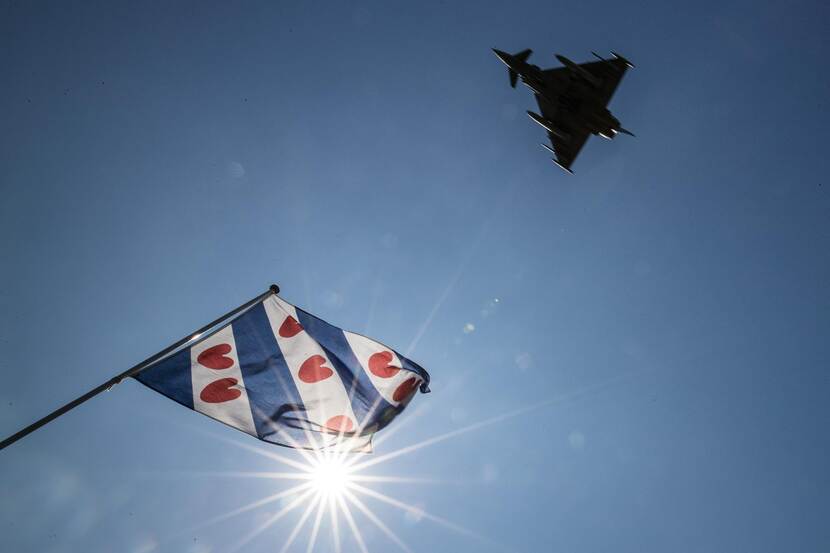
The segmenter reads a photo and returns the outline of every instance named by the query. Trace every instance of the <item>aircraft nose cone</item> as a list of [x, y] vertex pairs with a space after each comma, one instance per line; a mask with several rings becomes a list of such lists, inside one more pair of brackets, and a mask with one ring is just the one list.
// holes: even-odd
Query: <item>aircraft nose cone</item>
[[508, 65], [510, 65], [508, 61], [509, 55], [507, 53], [497, 49], [494, 48], [492, 49], [496, 56], [504, 63]]

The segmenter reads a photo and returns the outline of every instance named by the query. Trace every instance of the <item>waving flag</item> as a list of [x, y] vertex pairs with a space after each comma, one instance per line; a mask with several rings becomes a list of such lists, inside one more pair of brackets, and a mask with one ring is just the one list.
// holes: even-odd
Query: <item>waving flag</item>
[[390, 423], [405, 407], [418, 389], [428, 393], [429, 375], [424, 369], [383, 344], [361, 335], [342, 330], [286, 302], [276, 295], [270, 295], [237, 318], [199, 341], [137, 374], [137, 380], [185, 406], [265, 441], [295, 448], [371, 451], [371, 435]]

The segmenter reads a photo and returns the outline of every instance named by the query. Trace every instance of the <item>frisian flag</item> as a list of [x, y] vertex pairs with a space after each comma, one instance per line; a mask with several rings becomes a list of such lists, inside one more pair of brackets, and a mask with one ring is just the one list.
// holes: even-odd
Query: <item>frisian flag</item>
[[429, 375], [424, 369], [387, 346], [361, 335], [340, 329], [288, 303], [274, 293], [196, 343], [134, 375], [138, 381], [185, 406], [267, 442], [294, 448], [370, 452], [373, 434], [387, 425], [402, 411], [418, 390], [428, 393]]

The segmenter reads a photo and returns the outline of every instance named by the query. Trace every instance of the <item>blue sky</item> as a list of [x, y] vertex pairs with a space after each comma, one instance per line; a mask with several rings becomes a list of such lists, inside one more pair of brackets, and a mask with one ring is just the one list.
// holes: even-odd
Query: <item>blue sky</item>
[[[830, 186], [825, 148], [828, 123], [828, 7], [818, 2], [507, 2], [225, 3], [6, 3], [0, 4], [0, 187], [1, 433], [8, 435], [277, 282], [284, 298], [342, 327], [371, 335], [405, 352], [431, 372], [433, 394], [418, 397], [398, 423], [406, 425], [378, 447], [380, 455], [542, 401], [550, 405], [379, 464], [372, 473], [426, 477], [441, 483], [380, 485], [376, 488], [418, 508], [409, 512], [369, 500], [370, 507], [415, 551], [817, 552], [829, 549], [830, 291]], [[100, 396], [0, 453], [0, 526], [8, 552], [226, 552], [278, 508], [273, 505], [201, 529], [194, 525], [286, 488], [286, 482], [216, 476], [217, 472], [282, 470], [273, 461], [227, 442], [274, 450], [129, 381]], [[590, 140], [568, 176], [540, 148], [544, 132], [522, 113], [535, 107], [529, 90], [513, 89], [492, 47], [514, 52], [533, 47], [535, 64], [555, 66], [554, 52], [582, 62], [597, 52], [619, 51], [635, 62], [610, 105], [636, 139]], [[245, 545], [244, 551], [278, 552], [299, 516], [296, 512]], [[358, 516], [369, 551], [393, 551], [396, 545]], [[419, 508], [470, 530], [476, 539], [420, 517]], [[305, 552], [305, 533], [293, 549]], [[342, 551], [358, 550], [347, 538]]]

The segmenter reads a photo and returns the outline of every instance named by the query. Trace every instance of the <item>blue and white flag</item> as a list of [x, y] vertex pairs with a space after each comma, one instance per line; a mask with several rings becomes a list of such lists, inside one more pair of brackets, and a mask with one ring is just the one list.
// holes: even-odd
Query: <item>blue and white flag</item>
[[418, 390], [428, 392], [429, 375], [424, 369], [386, 346], [367, 337], [340, 329], [286, 302], [275, 294], [270, 296], [208, 336], [137, 374], [137, 380], [185, 406], [265, 441], [294, 448], [371, 451], [371, 435], [387, 425], [401, 412]]

